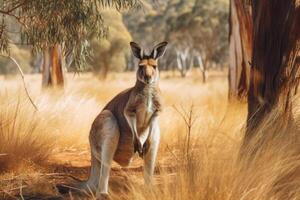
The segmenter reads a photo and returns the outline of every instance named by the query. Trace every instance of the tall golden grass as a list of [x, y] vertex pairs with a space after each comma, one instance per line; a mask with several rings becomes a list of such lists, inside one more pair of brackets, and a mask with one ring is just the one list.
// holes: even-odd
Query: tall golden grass
[[[118, 199], [206, 199], [218, 199], [222, 200], [231, 199], [300, 199], [300, 144], [299, 137], [300, 107], [295, 99], [294, 106], [294, 119], [288, 126], [280, 121], [280, 112], [275, 110], [265, 120], [258, 129], [256, 136], [247, 148], [240, 152], [240, 147], [244, 132], [244, 126], [246, 118], [246, 105], [227, 102], [227, 90], [226, 73], [209, 73], [209, 81], [205, 85], [201, 83], [201, 77], [193, 76], [187, 79], [171, 78], [163, 74], [160, 86], [165, 102], [164, 110], [160, 117], [162, 138], [155, 176], [155, 184], [152, 188], [144, 187], [141, 173], [121, 172], [126, 179], [125, 183], [120, 183], [125, 189], [116, 188], [111, 184], [111, 199]], [[33, 164], [40, 164], [46, 161], [54, 155], [67, 149], [80, 147], [88, 149], [88, 143], [87, 138], [90, 126], [94, 118], [101, 110], [107, 101], [120, 91], [134, 84], [135, 78], [133, 74], [112, 74], [107, 81], [100, 81], [90, 75], [83, 75], [79, 77], [68, 76], [68, 82], [64, 91], [41, 91], [40, 86], [40, 78], [36, 76], [27, 76], [26, 80], [31, 84], [29, 90], [39, 109], [35, 112], [26, 98], [17, 79], [7, 80], [1, 80], [5, 92], [1, 92], [0, 119], [0, 162], [1, 170], [12, 172], [19, 168], [23, 171]], [[140, 166], [141, 162], [137, 159], [133, 164]]]
[[[171, 162], [177, 166], [172, 178], [167, 171], [160, 174], [161, 183], [157, 187], [152, 190], [146, 189], [132, 184], [132, 191], [126, 199], [217, 199], [227, 200], [236, 199], [238, 200], [243, 199], [255, 200], [270, 199], [300, 199], [300, 163], [299, 118], [298, 105], [294, 113], [295, 117], [294, 121], [287, 126], [282, 120], [280, 113], [276, 110], [271, 113], [264, 121], [260, 127], [254, 138], [246, 148], [242, 150], [240, 148], [240, 141], [235, 138], [231, 139], [220, 133], [220, 129], [213, 131], [208, 131], [211, 135], [207, 137], [195, 136], [191, 138], [192, 142], [190, 147], [185, 144], [186, 139], [184, 135], [180, 139], [173, 144], [177, 147], [173, 147], [179, 151]], [[192, 149], [190, 155], [186, 151], [187, 147]], [[238, 134], [243, 134], [242, 129]]]

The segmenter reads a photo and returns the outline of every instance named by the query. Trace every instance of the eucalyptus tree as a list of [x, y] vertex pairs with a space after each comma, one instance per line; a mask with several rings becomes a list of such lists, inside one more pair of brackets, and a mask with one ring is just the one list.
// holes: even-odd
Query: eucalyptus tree
[[218, 63], [222, 65], [226, 62], [228, 45], [227, 38], [228, 29], [227, 24], [228, 13], [226, 1], [218, 0], [195, 0], [193, 5], [190, 9], [190, 12], [185, 12], [175, 17], [170, 19], [170, 30], [168, 36], [171, 41], [176, 41], [176, 45], [182, 47], [191, 49], [189, 56], [192, 61], [196, 57], [198, 61], [198, 65], [202, 66], [201, 69], [203, 76], [203, 82], [205, 82], [205, 72], [211, 63]]
[[230, 99], [245, 100], [247, 96], [250, 82], [250, 64], [252, 53], [252, 24], [251, 5], [249, 1], [243, 0], [230, 0], [229, 34], [229, 95]]
[[[97, 76], [101, 79], [105, 79], [110, 71], [123, 71], [126, 67], [126, 59], [131, 55], [131, 50], [129, 44], [132, 40], [131, 36], [123, 22], [123, 18], [121, 13], [116, 11], [112, 9], [108, 9], [102, 13], [103, 18], [106, 24], [109, 24], [109, 34], [104, 38], [99, 39], [94, 37], [90, 40], [91, 42], [92, 54], [88, 57], [87, 62], [88, 65], [87, 68], [90, 68], [94, 73]], [[133, 67], [137, 65], [132, 65]]]
[[160, 61], [165, 63], [160, 66], [166, 69], [177, 67], [183, 77], [192, 64], [194, 59], [201, 67], [204, 76], [205, 70], [210, 63], [217, 63], [223, 66], [226, 61], [228, 42], [227, 43], [228, 29], [227, 23], [228, 15], [228, 4], [226, 0], [159, 0], [157, 1], [152, 1], [144, 6], [146, 9], [136, 12], [132, 12], [126, 15], [124, 19], [125, 23], [135, 39], [139, 40], [143, 43], [152, 43], [153, 40], [163, 40], [170, 41], [171, 48], [166, 52], [165, 59]]
[[81, 70], [89, 51], [89, 37], [94, 36], [101, 37], [105, 36], [107, 32], [107, 28], [101, 14], [104, 9], [108, 7], [112, 7], [118, 10], [132, 7], [138, 4], [138, 0], [53, 0], [49, 1], [41, 0], [0, 0], [0, 50], [1, 54], [9, 54], [9, 49], [12, 42], [10, 37], [12, 32], [8, 23], [12, 20], [17, 24], [21, 43], [30, 45], [34, 52], [42, 51], [44, 60], [43, 63], [43, 85], [59, 84], [63, 84], [62, 62], [61, 61], [62, 55], [72, 55], [76, 66]]
[[252, 0], [253, 26], [253, 42], [249, 92], [248, 93], [248, 120], [245, 141], [248, 142], [267, 114], [275, 108], [279, 109], [281, 115], [280, 122], [286, 125], [292, 121], [292, 97], [299, 82], [299, 63], [297, 63], [297, 57], [300, 53], [300, 0], [274, 0], [271, 2], [267, 0]]

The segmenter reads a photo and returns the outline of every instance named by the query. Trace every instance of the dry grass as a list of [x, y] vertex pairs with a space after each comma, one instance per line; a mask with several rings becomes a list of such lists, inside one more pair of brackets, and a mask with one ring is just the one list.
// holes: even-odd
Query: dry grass
[[[226, 74], [217, 72], [210, 74], [209, 81], [206, 85], [201, 84], [201, 75], [187, 79], [169, 78], [167, 74], [162, 74], [161, 87], [165, 102], [165, 106], [161, 118], [162, 139], [155, 178], [156, 185], [150, 189], [143, 185], [141, 172], [125, 171], [114, 165], [111, 188], [111, 198], [116, 199], [217, 199], [300, 199], [300, 148], [298, 123], [300, 122], [299, 107], [296, 101], [294, 106], [295, 119], [288, 127], [278, 121], [279, 115], [275, 110], [262, 124], [256, 138], [242, 154], [238, 157], [246, 114], [246, 105], [228, 104], [227, 99], [227, 85]], [[87, 139], [89, 128], [94, 118], [109, 99], [120, 91], [132, 85], [135, 79], [133, 74], [112, 74], [108, 81], [102, 82], [89, 75], [83, 75], [79, 77], [70, 75], [64, 92], [54, 91], [40, 92], [40, 76], [27, 76], [26, 79], [30, 86], [29, 90], [40, 110], [35, 112], [21, 90], [21, 82], [14, 79], [0, 81], [2, 86], [0, 112], [1, 134], [0, 147], [0, 162], [1, 170], [9, 171], [0, 175], [0, 192], [5, 192], [5, 198], [13, 194], [16, 187], [19, 194], [20, 186], [19, 180], [26, 180], [27, 187], [35, 186], [34, 194], [42, 193], [57, 195], [56, 191], [44, 185], [53, 177], [47, 179], [45, 174], [52, 172], [50, 166], [53, 162], [53, 157], [70, 150], [75, 151], [82, 163], [88, 160], [88, 154], [79, 153], [88, 150]], [[120, 176], [126, 179], [121, 190], [115, 183]], [[135, 168], [141, 166], [140, 160], [136, 159], [133, 164]], [[65, 162], [72, 161], [73, 157], [63, 157]], [[34, 178], [28, 178], [29, 174], [35, 174]], [[80, 176], [75, 173], [69, 172], [76, 176]], [[56, 179], [53, 184], [60, 181]]]

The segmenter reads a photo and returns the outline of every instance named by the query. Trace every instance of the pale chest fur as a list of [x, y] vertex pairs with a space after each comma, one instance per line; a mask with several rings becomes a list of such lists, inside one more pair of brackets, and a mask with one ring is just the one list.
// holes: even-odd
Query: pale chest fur
[[130, 106], [127, 107], [134, 112], [135, 112], [137, 129], [137, 134], [141, 136], [141, 138], [143, 133], [144, 135], [146, 131], [149, 126], [149, 122], [153, 114], [161, 110], [161, 106], [160, 97], [158, 91], [154, 88], [145, 88], [145, 89], [135, 92], [134, 97], [130, 102]]
[[137, 126], [138, 132], [141, 132], [148, 127], [148, 123], [151, 117], [156, 109], [154, 103], [153, 104], [154, 98], [153, 100], [153, 95], [149, 92], [150, 93], [145, 95], [147, 96], [139, 97], [136, 98], [142, 98], [141, 102], [137, 105], [136, 113], [137, 119]]

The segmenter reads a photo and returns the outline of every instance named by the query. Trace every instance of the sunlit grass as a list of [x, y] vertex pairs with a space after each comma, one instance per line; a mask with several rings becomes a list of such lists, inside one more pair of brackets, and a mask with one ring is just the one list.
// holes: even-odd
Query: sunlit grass
[[[246, 105], [227, 102], [227, 85], [226, 74], [222, 72], [212, 72], [209, 76], [207, 84], [202, 84], [202, 80], [197, 75], [183, 79], [163, 73], [160, 86], [164, 102], [164, 109], [160, 116], [161, 132], [162, 137], [155, 176], [155, 186], [149, 189], [143, 185], [142, 174], [119, 171], [120, 175], [127, 179], [119, 184], [126, 184], [126, 189], [122, 190], [112, 183], [110, 190], [112, 199], [203, 199], [252, 199], [300, 199], [300, 153], [299, 130], [298, 125], [300, 121], [299, 106], [295, 100], [294, 107], [295, 118], [293, 122], [286, 126], [278, 122], [278, 112], [274, 111], [262, 124], [253, 143], [241, 153], [240, 148], [241, 140], [243, 136], [246, 117]], [[47, 173], [47, 162], [55, 155], [68, 149], [88, 149], [88, 133], [93, 120], [107, 102], [116, 94], [124, 89], [133, 85], [135, 81], [134, 74], [113, 74], [105, 81], [100, 81], [89, 74], [78, 76], [68, 75], [67, 84], [64, 91], [42, 91], [40, 87], [41, 81], [39, 76], [26, 76], [31, 94], [39, 109], [35, 111], [25, 96], [18, 79], [0, 80], [1, 85], [0, 126], [0, 163], [2, 175], [0, 179], [7, 179], [8, 174], [29, 174], [38, 169]], [[31, 184], [40, 185], [48, 180], [37, 174]], [[49, 190], [43, 187], [38, 190], [48, 194], [57, 195], [55, 190]], [[140, 160], [136, 159], [133, 165], [138, 166], [143, 165]], [[11, 188], [16, 187], [15, 183], [11, 182]], [[65, 162], [72, 158], [65, 157]], [[30, 170], [33, 165], [34, 169]]]

